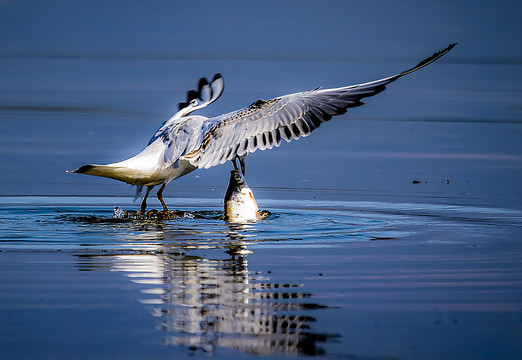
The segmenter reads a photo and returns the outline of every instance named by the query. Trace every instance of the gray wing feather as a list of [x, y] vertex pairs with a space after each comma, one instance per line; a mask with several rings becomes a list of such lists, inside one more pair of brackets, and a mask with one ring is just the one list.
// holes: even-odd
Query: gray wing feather
[[361, 99], [378, 93], [385, 89], [385, 85], [397, 79], [400, 75], [394, 76], [364, 84], [333, 89], [315, 90], [292, 94], [266, 101], [262, 100], [256, 101], [247, 108], [207, 120], [208, 130], [204, 135], [201, 145], [195, 152], [189, 154], [185, 157], [194, 165], [200, 168], [208, 168], [247, 154], [259, 150], [271, 149], [280, 145], [282, 139], [288, 142], [307, 136], [324, 122], [330, 120], [333, 116], [345, 113], [348, 108], [362, 105]]

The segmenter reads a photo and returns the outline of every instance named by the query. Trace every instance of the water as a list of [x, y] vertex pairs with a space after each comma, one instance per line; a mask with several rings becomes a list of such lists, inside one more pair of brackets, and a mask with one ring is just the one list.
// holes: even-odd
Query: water
[[[18, 92], [4, 92], [2, 112], [0, 227], [0, 351], [1, 358], [86, 359], [149, 359], [211, 356], [216, 358], [309, 356], [370, 359], [520, 359], [522, 352], [522, 226], [520, 124], [516, 117], [518, 89], [508, 95], [496, 117], [487, 114], [491, 108], [462, 88], [459, 93], [440, 86], [434, 95], [445, 104], [473, 106], [473, 112], [460, 108], [445, 115], [446, 107], [423, 105], [428, 111], [394, 105], [426, 101], [425, 84], [468, 66], [434, 64], [415, 90], [405, 81], [343, 118], [327, 123], [307, 139], [249, 156], [246, 175], [261, 208], [273, 212], [267, 220], [243, 226], [229, 225], [219, 218], [231, 164], [193, 173], [171, 183], [165, 191], [168, 207], [184, 212], [184, 217], [166, 221], [124, 221], [111, 219], [114, 206], [137, 210], [132, 188], [114, 181], [64, 173], [85, 163], [118, 161], [138, 151], [172, 110], [161, 108], [184, 96], [185, 87], [178, 91], [106, 89], [104, 78], [127, 82], [127, 75], [115, 72], [122, 62], [102, 60], [30, 60], [24, 60], [34, 72], [23, 78], [31, 83]], [[280, 94], [285, 82], [276, 82], [254, 94], [236, 63], [222, 62], [223, 72], [240, 90], [226, 90], [232, 99], [216, 104], [215, 113], [225, 112], [255, 100]], [[157, 60], [130, 61], [145, 77], [157, 71], [182, 78], [178, 70], [191, 66], [183, 60], [170, 65]], [[59, 88], [23, 91], [32, 88], [40, 65], [56, 76]], [[270, 71], [280, 74], [316, 66], [301, 62], [269, 63]], [[67, 74], [84, 68], [102, 72], [97, 80], [79, 79], [71, 82]], [[61, 85], [97, 83], [86, 89], [72, 91], [60, 89]], [[17, 68], [18, 61], [3, 59], [4, 69]], [[493, 65], [485, 68], [500, 75], [509, 72]], [[252, 62], [252, 71], [265, 63]], [[150, 207], [159, 207], [151, 198]]]
[[[6, 358], [22, 358], [50, 354], [59, 358], [74, 353], [76, 358], [158, 358], [176, 354], [177, 358], [204, 354], [225, 358], [237, 354], [244, 356], [312, 356], [376, 358], [471, 358], [487, 353], [496, 358], [516, 358], [522, 351], [519, 340], [522, 328], [522, 253], [519, 243], [522, 226], [522, 210], [445, 204], [366, 201], [263, 200], [259, 202], [273, 212], [269, 218], [255, 224], [233, 225], [221, 221], [220, 199], [183, 198], [169, 199], [184, 216], [164, 221], [112, 219], [113, 206], [136, 207], [131, 198], [97, 197], [1, 197], [0, 265], [2, 296], [0, 300], [2, 351]], [[21, 338], [30, 339], [32, 347], [22, 346]]]
[[[85, 2], [0, 1], [0, 359], [114, 359], [318, 357], [332, 359], [522, 359], [522, 92], [521, 49], [522, 13], [514, 2], [460, 1], [417, 2], [266, 1], [258, 3], [147, 1], [93, 1]], [[194, 172], [172, 182], [163, 193], [169, 206], [184, 216], [166, 221], [112, 220], [113, 207], [137, 210], [133, 188], [112, 180], [65, 173], [87, 163], [108, 163], [126, 159], [142, 149], [163, 121], [171, 116], [200, 77], [223, 73], [225, 84], [224, 96], [199, 114], [213, 116], [245, 107], [254, 101], [322, 86], [328, 88], [370, 81], [400, 72], [456, 40], [460, 44], [439, 61], [390, 85], [384, 92], [322, 126], [308, 138], [247, 157], [247, 179], [261, 207], [273, 214], [257, 224], [231, 225], [222, 220], [222, 205], [231, 164]], [[157, 200], [150, 198], [149, 207], [158, 208]]]

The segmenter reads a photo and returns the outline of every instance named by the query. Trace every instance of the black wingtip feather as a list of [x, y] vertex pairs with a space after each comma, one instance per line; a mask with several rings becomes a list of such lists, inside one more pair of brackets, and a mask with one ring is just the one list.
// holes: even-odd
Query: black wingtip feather
[[199, 97], [199, 92], [194, 90], [191, 90], [187, 92], [187, 102], [189, 102], [195, 99], [198, 99]]
[[209, 83], [207, 79], [205, 78], [200, 78], [198, 85], [198, 91], [199, 95], [198, 98], [201, 94], [202, 90], [205, 85], [209, 85]]
[[456, 46], [458, 43], [456, 42], [449, 45], [444, 49], [435, 53], [431, 56], [418, 63], [418, 64], [410, 69], [403, 72], [398, 75], [398, 77], [400, 77], [409, 74], [418, 70], [432, 63], [437, 60], [443, 56]]
[[[189, 106], [191, 101], [199, 99], [202, 100], [201, 98], [203, 89], [206, 86], [211, 85], [207, 79], [203, 77], [199, 79], [197, 90], [191, 90], [187, 92], [187, 98], [186, 102], [181, 102], [178, 104], [179, 108], [179, 110], [181, 110]], [[223, 79], [221, 73], [218, 73], [213, 76], [212, 82], [213, 82], [219, 79]], [[218, 98], [214, 98], [212, 102], [216, 100]]]

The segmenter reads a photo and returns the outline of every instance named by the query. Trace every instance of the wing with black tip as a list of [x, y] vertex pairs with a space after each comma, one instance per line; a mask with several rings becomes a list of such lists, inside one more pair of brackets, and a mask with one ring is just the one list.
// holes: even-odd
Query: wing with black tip
[[187, 101], [179, 104], [179, 110], [176, 114], [166, 121], [161, 126], [150, 140], [148, 144], [149, 145], [155, 141], [161, 136], [165, 135], [169, 130], [172, 127], [183, 117], [197, 110], [205, 107], [216, 101], [221, 95], [224, 89], [224, 81], [220, 73], [214, 75], [214, 76], [210, 84], [206, 78], [200, 78], [197, 90], [191, 90], [187, 92]]
[[224, 89], [224, 82], [222, 77], [219, 73], [214, 75], [213, 79], [210, 83], [206, 78], [201, 78], [199, 81], [197, 90], [191, 90], [187, 92], [187, 98], [186, 102], [179, 103], [179, 110], [182, 111], [192, 106], [191, 111], [184, 113], [183, 117], [184, 116], [195, 110], [205, 107], [217, 100], [221, 95]]
[[382, 92], [388, 84], [403, 76], [418, 70], [432, 63], [450, 51], [457, 44], [451, 44], [445, 49], [434, 54], [410, 69], [395, 75], [367, 83], [331, 89], [319, 89], [287, 95], [270, 100], [258, 100], [246, 108], [206, 120], [203, 126], [204, 132], [201, 144], [197, 149], [183, 156], [192, 164], [200, 168], [208, 168], [258, 150], [270, 149], [275, 146], [279, 146], [282, 139], [288, 142], [307, 136], [324, 122], [330, 120], [333, 116], [345, 113], [348, 108], [363, 105], [362, 99]]

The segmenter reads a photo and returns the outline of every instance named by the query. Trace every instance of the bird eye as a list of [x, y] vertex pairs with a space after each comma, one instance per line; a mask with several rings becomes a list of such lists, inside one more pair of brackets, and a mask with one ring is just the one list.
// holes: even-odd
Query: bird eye
[[237, 181], [241, 180], [241, 177], [239, 175], [235, 175], [234, 179], [235, 177], [235, 181], [236, 179]]

